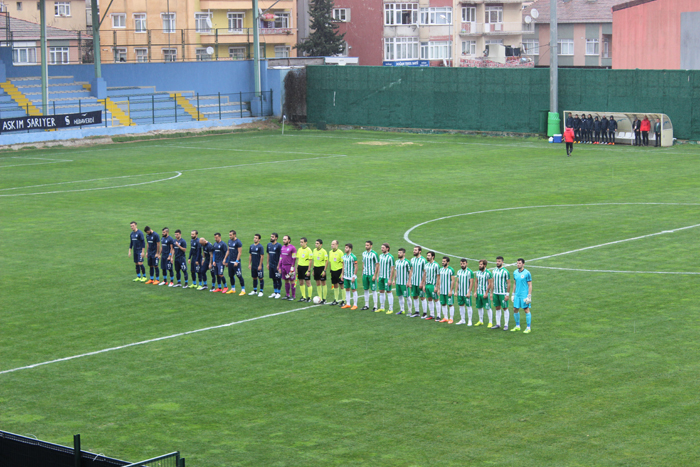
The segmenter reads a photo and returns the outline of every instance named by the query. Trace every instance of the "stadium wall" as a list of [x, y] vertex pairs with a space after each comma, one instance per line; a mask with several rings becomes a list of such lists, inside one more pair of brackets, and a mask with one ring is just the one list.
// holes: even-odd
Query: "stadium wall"
[[[374, 67], [334, 67], [310, 66], [307, 70], [307, 121], [311, 123], [407, 128], [526, 133], [537, 133], [541, 131], [540, 121], [542, 113], [549, 108], [549, 72], [547, 68], [525, 69]], [[653, 70], [561, 69], [559, 75], [559, 110], [581, 108], [612, 112], [664, 113], [670, 117], [674, 126], [674, 136], [678, 138], [700, 140], [700, 71]]]

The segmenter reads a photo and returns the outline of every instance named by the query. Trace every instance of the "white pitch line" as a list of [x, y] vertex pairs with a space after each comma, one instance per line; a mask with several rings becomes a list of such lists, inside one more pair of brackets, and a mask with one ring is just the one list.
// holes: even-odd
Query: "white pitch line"
[[[605, 273], [632, 274], [656, 274], [679, 275], [700, 275], [700, 272], [674, 272], [652, 271], [638, 271], [616, 270], [608, 270], [586, 269], [577, 269], [569, 268], [553, 267], [533, 265], [528, 265], [529, 268], [535, 268], [555, 270], [568, 271], [588, 272]], [[513, 267], [513, 264], [508, 265]]]
[[660, 232], [629, 238], [586, 247], [546, 256], [536, 258], [527, 260], [530, 262], [561, 256], [578, 252], [597, 248], [631, 241], [642, 239], [689, 229], [700, 227], [699, 223], [694, 225], [678, 228], [671, 230], [665, 230]]
[[224, 151], [245, 152], [265, 153], [284, 154], [306, 155], [327, 156], [337, 156], [337, 155], [321, 153], [293, 152], [295, 151], [276, 151], [268, 150], [250, 149], [228, 148], [221, 148], [199, 147], [192, 147], [173, 145], [160, 145], [159, 147], [186, 149], [214, 150]]
[[139, 177], [153, 175], [161, 175], [165, 173], [174, 173], [174, 171], [168, 172], [149, 174], [130, 175], [122, 176], [111, 177], [91, 179], [72, 181], [43, 184], [37, 185], [17, 187], [6, 188], [0, 189], [0, 191], [6, 191], [23, 189], [30, 188], [44, 187], [78, 183], [100, 181], [118, 179]]
[[11, 369], [0, 371], [0, 375], [47, 365], [100, 354], [123, 349], [165, 340], [197, 333], [234, 326], [235, 325], [258, 320], [286, 314], [320, 306], [322, 305], [312, 305], [306, 307], [294, 309], [233, 322], [170, 335], [146, 340], [114, 347], [99, 350], [82, 354], [52, 360]]
[[31, 196], [50, 194], [67, 193], [78, 192], [93, 191], [137, 186], [161, 182], [171, 180], [179, 177], [183, 174], [180, 172], [174, 171], [169, 173], [176, 173], [176, 175], [172, 177], [144, 182], [139, 183], [115, 186], [105, 187], [101, 187], [84, 189], [66, 190], [61, 191], [41, 192], [37, 193], [15, 194], [1, 194], [0, 197], [8, 197]]
[[0, 169], [15, 167], [22, 167], [31, 166], [42, 165], [59, 163], [68, 162], [73, 162], [73, 160], [53, 160], [49, 162], [43, 162], [27, 164], [5, 165], [0, 165]]

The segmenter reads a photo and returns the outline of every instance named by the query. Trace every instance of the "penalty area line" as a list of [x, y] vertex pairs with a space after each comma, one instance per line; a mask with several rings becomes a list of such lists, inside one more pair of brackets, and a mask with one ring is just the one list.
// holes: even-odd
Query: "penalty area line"
[[55, 363], [58, 363], [109, 352], [166, 340], [193, 334], [207, 331], [229, 327], [240, 324], [282, 315], [317, 307], [321, 305], [314, 305], [285, 311], [256, 317], [224, 324], [207, 327], [199, 329], [146, 340], [114, 347], [99, 350], [72, 356], [52, 360], [11, 369], [0, 371], [0, 375], [6, 374], [23, 370], [30, 369]]

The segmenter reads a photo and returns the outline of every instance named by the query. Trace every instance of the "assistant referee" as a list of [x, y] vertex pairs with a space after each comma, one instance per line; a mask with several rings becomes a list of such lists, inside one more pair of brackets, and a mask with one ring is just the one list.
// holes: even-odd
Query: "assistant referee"
[[343, 271], [343, 262], [342, 258], [344, 253], [339, 248], [339, 244], [337, 240], [333, 240], [331, 243], [331, 250], [328, 254], [329, 262], [331, 273], [331, 282], [335, 300], [328, 305], [344, 305], [344, 301], [338, 302], [339, 295], [343, 284], [342, 269]]

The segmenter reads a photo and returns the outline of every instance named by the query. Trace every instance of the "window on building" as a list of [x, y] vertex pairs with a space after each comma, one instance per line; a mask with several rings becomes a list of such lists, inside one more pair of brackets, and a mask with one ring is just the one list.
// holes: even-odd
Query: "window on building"
[[17, 11], [21, 11], [22, 9], [22, 2], [16, 2], [16, 5]]
[[208, 61], [212, 59], [212, 56], [208, 53], [206, 48], [196, 48], [195, 51], [196, 60], [199, 61]]
[[161, 14], [163, 25], [163, 33], [175, 33], [176, 21], [176, 17], [175, 13], [163, 13]]
[[399, 37], [395, 38], [385, 38], [385, 60], [404, 60], [419, 59], [419, 43], [417, 37]]
[[421, 43], [421, 59], [431, 60], [450, 59], [452, 58], [452, 45], [451, 41], [432, 41], [434, 42]]
[[539, 55], [539, 40], [524, 40], [522, 44], [522, 55]]
[[148, 49], [144, 48], [135, 48], [136, 61], [139, 63], [147, 63], [149, 60], [148, 53]]
[[290, 16], [289, 12], [279, 12], [275, 14], [274, 28], [282, 28], [286, 29], [291, 27]]
[[288, 46], [275, 46], [275, 58], [288, 58], [290, 55], [290, 47]]
[[112, 19], [112, 27], [115, 28], [125, 28], [126, 26], [126, 14], [122, 13], [114, 13], [111, 15]]
[[485, 5], [485, 23], [503, 23], [503, 6], [499, 5]]
[[175, 48], [163, 48], [162, 51], [163, 58], [165, 62], [173, 62], [177, 61], [177, 49]]
[[228, 20], [228, 28], [229, 32], [238, 32], [243, 30], [243, 23], [245, 15], [243, 12], [230, 12], [227, 14]]
[[246, 47], [229, 47], [229, 57], [234, 60], [242, 60], [246, 59]]
[[489, 44], [498, 45], [502, 45], [504, 44], [504, 40], [502, 39], [486, 39], [485, 41], [485, 45], [491, 45]]
[[560, 39], [558, 42], [558, 55], [564, 55], [569, 56], [574, 55], [574, 43], [573, 39]]
[[611, 58], [611, 38], [610, 36], [606, 36], [604, 37], [603, 48], [603, 58]]
[[468, 6], [466, 7], [462, 7], [461, 10], [461, 18], [462, 22], [470, 22], [468, 23], [476, 22], [476, 7], [472, 6]]
[[55, 2], [54, 7], [55, 5], [55, 16], [63, 16], [61, 17], [71, 16], [70, 2]]
[[[0, 4], [0, 11], [5, 12], [6, 10], [6, 8], [4, 4]], [[41, 2], [37, 2], [37, 10], [40, 11], [41, 11]]]
[[350, 9], [346, 8], [334, 8], [333, 11], [332, 16], [334, 21], [341, 22], [349, 22], [350, 20]]
[[146, 15], [145, 13], [137, 13], [133, 15], [134, 17], [134, 26], [135, 32], [139, 33], [143, 33], [147, 32]]
[[418, 3], [389, 3], [385, 5], [385, 25], [407, 25], [418, 24]]
[[429, 8], [420, 8], [420, 14], [421, 24], [439, 25], [452, 24], [452, 9], [449, 7], [433, 7]]
[[13, 48], [13, 64], [33, 64], [37, 63], [36, 56], [37, 58], [36, 47], [33, 46], [29, 47], [17, 47]]
[[599, 40], [597, 39], [586, 39], [586, 55], [599, 55]]
[[113, 51], [114, 61], [115, 63], [122, 62], [126, 62], [127, 60], [127, 49], [125, 48], [114, 48]]
[[49, 47], [49, 64], [69, 64], [69, 47]]
[[211, 15], [208, 13], [195, 13], [195, 27], [197, 33], [211, 33]]
[[462, 55], [476, 55], [476, 41], [462, 41]]

